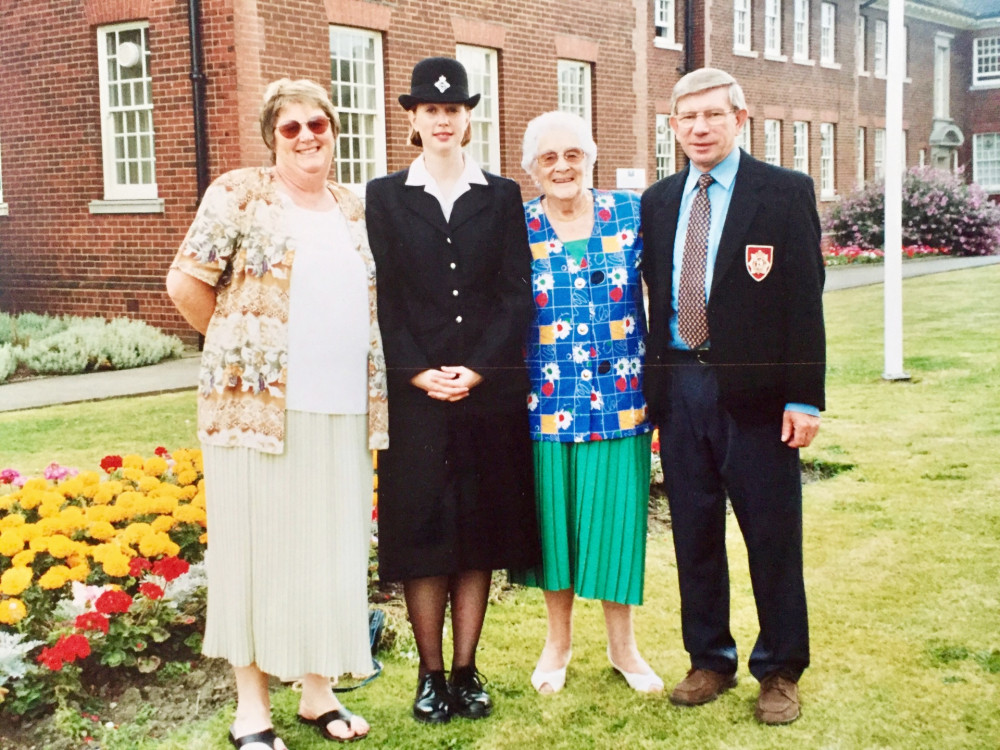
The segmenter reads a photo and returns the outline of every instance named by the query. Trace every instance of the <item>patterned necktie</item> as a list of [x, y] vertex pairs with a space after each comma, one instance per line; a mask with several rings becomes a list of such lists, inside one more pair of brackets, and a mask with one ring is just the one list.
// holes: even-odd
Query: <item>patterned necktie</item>
[[710, 174], [702, 174], [698, 181], [698, 189], [691, 206], [685, 241], [679, 288], [678, 313], [678, 325], [680, 337], [692, 349], [696, 349], [705, 342], [709, 335], [705, 302], [705, 284], [710, 216], [710, 204], [706, 190], [714, 180]]

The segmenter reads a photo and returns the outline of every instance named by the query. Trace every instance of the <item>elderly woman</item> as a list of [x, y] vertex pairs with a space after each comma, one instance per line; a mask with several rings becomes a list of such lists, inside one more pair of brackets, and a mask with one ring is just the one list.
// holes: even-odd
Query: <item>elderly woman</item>
[[[537, 564], [539, 557], [525, 400], [529, 382], [521, 352], [531, 316], [530, 259], [517, 184], [483, 171], [461, 147], [470, 140], [470, 112], [481, 97], [469, 94], [465, 68], [451, 58], [429, 58], [413, 68], [410, 94], [398, 97], [411, 123], [410, 143], [422, 150], [407, 170], [370, 182], [367, 191], [367, 225], [377, 268], [390, 398], [393, 404], [389, 449], [379, 455], [379, 575], [382, 580], [401, 581], [420, 659], [414, 718], [427, 723], [445, 723], [455, 715], [472, 719], [489, 716], [493, 704], [478, 675], [475, 660], [493, 569]], [[453, 651], [450, 679], [445, 678], [442, 633], [448, 600], [451, 604]]]
[[260, 119], [262, 136], [273, 157], [273, 167], [236, 170], [220, 176], [208, 190], [168, 274], [167, 291], [188, 322], [206, 337], [199, 381], [198, 421], [208, 496], [208, 611], [203, 653], [229, 660], [235, 671], [238, 709], [228, 738], [237, 749], [286, 748], [272, 728], [267, 674], [303, 681], [298, 720], [316, 726], [327, 739], [343, 741], [366, 737], [369, 723], [342, 707], [331, 690], [330, 677], [371, 672], [366, 587], [372, 478], [371, 449], [387, 447], [386, 386], [375, 298], [375, 274], [360, 201], [348, 190], [328, 180], [338, 131], [336, 115], [324, 89], [310, 81], [281, 79], [268, 86]]
[[662, 691], [664, 685], [639, 654], [632, 629], [631, 606], [642, 604], [650, 465], [650, 429], [642, 389], [645, 322], [639, 266], [642, 250], [638, 195], [588, 188], [597, 152], [588, 125], [574, 114], [549, 111], [530, 122], [524, 135], [522, 164], [544, 193], [524, 206], [533, 261], [535, 318], [526, 357], [532, 384], [528, 405], [534, 450], [537, 507], [543, 553], [542, 565], [514, 576], [544, 590], [548, 616], [547, 639], [530, 682], [539, 693], [555, 693], [563, 688], [571, 655], [572, 609], [575, 595], [602, 601], [608, 638], [608, 659], [633, 689], [642, 692]]

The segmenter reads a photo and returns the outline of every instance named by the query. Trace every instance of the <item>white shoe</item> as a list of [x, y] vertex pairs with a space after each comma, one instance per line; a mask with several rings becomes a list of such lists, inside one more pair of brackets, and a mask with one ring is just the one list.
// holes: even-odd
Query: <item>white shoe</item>
[[536, 691], [542, 694], [553, 694], [562, 690], [565, 684], [567, 668], [572, 653], [567, 659], [567, 663], [562, 668], [546, 672], [542, 671], [536, 666], [531, 676], [531, 684]]
[[610, 646], [607, 651], [608, 658], [612, 667], [623, 676], [630, 687], [634, 690], [643, 693], [655, 693], [664, 691], [664, 684], [662, 680], [655, 672], [651, 670], [647, 673], [633, 673], [627, 672], [616, 665], [611, 657]]

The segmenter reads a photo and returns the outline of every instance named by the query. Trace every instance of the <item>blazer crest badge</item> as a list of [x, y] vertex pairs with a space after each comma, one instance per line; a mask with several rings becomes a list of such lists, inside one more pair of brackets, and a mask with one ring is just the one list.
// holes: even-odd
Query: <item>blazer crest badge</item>
[[756, 281], [762, 281], [769, 273], [773, 266], [774, 247], [769, 245], [747, 245], [745, 251], [745, 261], [747, 270], [750, 276]]

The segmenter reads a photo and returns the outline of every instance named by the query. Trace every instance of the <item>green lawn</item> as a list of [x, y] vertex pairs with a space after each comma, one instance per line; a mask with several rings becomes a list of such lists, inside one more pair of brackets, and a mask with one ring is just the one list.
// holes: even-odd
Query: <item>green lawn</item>
[[[805, 554], [814, 661], [801, 680], [803, 717], [786, 728], [761, 727], [751, 717], [758, 686], [741, 666], [740, 686], [712, 704], [694, 709], [675, 708], [664, 698], [636, 696], [606, 664], [600, 606], [583, 601], [577, 609], [574, 654], [565, 691], [555, 696], [536, 696], [527, 681], [545, 636], [544, 609], [539, 591], [521, 591], [489, 609], [479, 660], [498, 706], [492, 719], [428, 728], [408, 718], [416, 674], [412, 656], [391, 654], [382, 677], [344, 699], [374, 726], [366, 746], [400, 748], [827, 748], [841, 750], [880, 748], [1000, 748], [1000, 484], [1000, 265], [984, 268], [904, 281], [906, 382], [882, 382], [882, 298], [880, 286], [827, 294], [829, 345], [828, 411], [818, 441], [804, 456], [815, 461], [854, 467], [832, 479], [807, 485], [805, 496]], [[0, 466], [43, 466], [50, 460], [82, 466], [112, 451], [149, 452], [157, 443], [173, 447], [193, 441], [191, 396], [182, 394], [0, 415]], [[669, 534], [650, 539], [646, 577], [646, 603], [636, 613], [636, 628], [644, 655], [670, 687], [689, 666], [681, 645], [675, 570]], [[757, 625], [742, 542], [734, 522], [730, 526], [733, 628], [744, 658], [751, 648]], [[144, 744], [144, 750], [225, 749], [230, 710], [205, 723], [181, 728], [169, 740]], [[276, 726], [293, 750], [324, 749], [328, 744], [293, 720], [297, 696], [288, 690], [275, 694]]]

